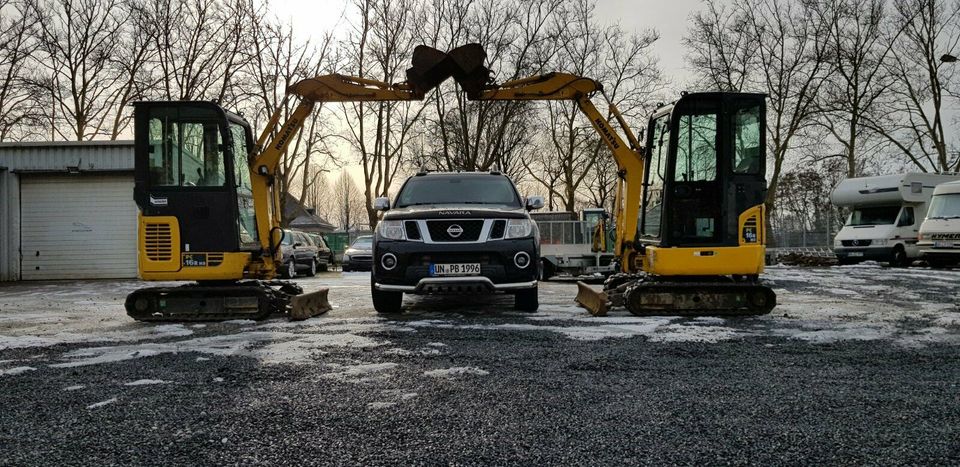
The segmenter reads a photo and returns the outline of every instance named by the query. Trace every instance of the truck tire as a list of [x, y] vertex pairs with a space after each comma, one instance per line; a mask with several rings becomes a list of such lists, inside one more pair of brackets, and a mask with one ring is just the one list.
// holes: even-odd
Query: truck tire
[[310, 277], [314, 277], [316, 274], [318, 269], [317, 265], [317, 261], [315, 259], [310, 261], [309, 269], [307, 275]]
[[529, 289], [525, 289], [515, 293], [515, 301], [514, 308], [519, 311], [529, 312], [531, 313], [536, 312], [539, 306], [538, 293], [538, 287], [534, 287]]
[[894, 267], [909, 267], [912, 262], [907, 255], [903, 246], [902, 245], [898, 245], [894, 247], [890, 263]]
[[555, 272], [553, 266], [549, 261], [545, 260], [541, 260], [540, 278], [538, 279], [541, 281], [547, 281], [554, 276]]
[[397, 292], [376, 290], [372, 279], [371, 282], [371, 294], [374, 307], [377, 312], [381, 314], [397, 314], [401, 313], [402, 307], [402, 302], [403, 292]]

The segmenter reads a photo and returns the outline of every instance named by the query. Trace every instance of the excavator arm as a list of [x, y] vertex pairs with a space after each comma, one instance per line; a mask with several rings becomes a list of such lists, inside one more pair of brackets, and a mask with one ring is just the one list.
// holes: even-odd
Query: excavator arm
[[[251, 180], [257, 224], [257, 230], [262, 252], [261, 261], [250, 264], [252, 275], [265, 278], [273, 277], [281, 259], [278, 245], [282, 239], [279, 191], [275, 189], [274, 181], [282, 155], [287, 151], [290, 143], [300, 131], [317, 103], [344, 102], [418, 101], [423, 99], [425, 90], [409, 83], [389, 84], [373, 80], [336, 74], [330, 74], [302, 80], [288, 88], [285, 100], [273, 114], [257, 140], [253, 155], [249, 159]], [[281, 126], [280, 123], [287, 99], [298, 99], [298, 105]]]
[[[628, 145], [596, 107], [591, 98], [598, 93], [603, 95], [602, 85], [592, 79], [564, 73], [550, 73], [511, 81], [495, 86], [478, 86], [475, 82], [465, 87], [469, 99], [477, 101], [510, 101], [525, 100], [548, 101], [573, 101], [587, 118], [611, 152], [618, 168], [618, 176], [615, 202], [616, 236], [615, 252], [622, 258], [630, 253], [638, 224], [638, 211], [641, 203], [644, 163], [639, 143], [615, 105], [609, 101], [609, 112], [617, 121], [629, 143]], [[632, 262], [622, 261], [621, 267], [626, 273]]]

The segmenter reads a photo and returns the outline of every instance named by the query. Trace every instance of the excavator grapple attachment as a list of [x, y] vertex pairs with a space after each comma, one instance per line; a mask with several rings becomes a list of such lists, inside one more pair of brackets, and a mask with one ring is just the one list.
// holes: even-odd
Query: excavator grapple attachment
[[487, 56], [482, 46], [474, 43], [461, 46], [446, 53], [432, 47], [420, 45], [414, 49], [412, 60], [412, 67], [407, 70], [407, 80], [419, 93], [425, 93], [431, 90], [450, 77], [454, 77], [464, 91], [470, 96], [478, 95], [484, 86], [488, 83], [491, 71], [483, 65]]
[[594, 316], [606, 316], [608, 308], [608, 297], [606, 293], [596, 291], [586, 284], [580, 281], [577, 282], [578, 289], [578, 293], [575, 299], [575, 302], [589, 311]]
[[331, 310], [332, 308], [328, 301], [328, 288], [323, 288], [315, 292], [307, 293], [293, 296], [290, 301], [289, 319], [293, 321], [299, 321], [323, 314]]

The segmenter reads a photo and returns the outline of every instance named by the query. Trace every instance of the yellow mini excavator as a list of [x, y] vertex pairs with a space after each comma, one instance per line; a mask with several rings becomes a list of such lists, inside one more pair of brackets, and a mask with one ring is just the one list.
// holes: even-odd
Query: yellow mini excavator
[[281, 258], [280, 202], [275, 179], [279, 160], [317, 102], [422, 100], [425, 92], [449, 76], [442, 69], [449, 60], [445, 54], [419, 56], [407, 74], [414, 79], [395, 85], [354, 77], [327, 75], [300, 81], [287, 90], [287, 99], [299, 99], [298, 105], [269, 141], [280, 120], [283, 106], [276, 111], [255, 143], [250, 125], [243, 118], [211, 102], [193, 101], [138, 102], [134, 104], [135, 146], [135, 201], [139, 208], [139, 276], [146, 281], [196, 281], [188, 285], [139, 289], [130, 294], [124, 303], [128, 314], [136, 320], [153, 321], [218, 320], [240, 318], [260, 319], [278, 313], [289, 313], [292, 319], [303, 319], [328, 311], [327, 288], [306, 295], [295, 283], [274, 280]]
[[765, 95], [744, 93], [685, 93], [673, 104], [659, 107], [648, 120], [644, 150], [612, 102], [608, 108], [629, 142], [629, 146], [590, 100], [592, 96], [603, 93], [601, 84], [591, 79], [562, 73], [552, 73], [492, 85], [488, 70], [472, 66], [468, 72], [452, 73], [472, 101], [531, 100], [565, 100], [575, 102], [610, 149], [619, 169], [615, 203], [616, 249], [621, 273], [608, 278], [601, 293], [580, 282], [576, 301], [595, 315], [606, 315], [609, 306], [624, 306], [635, 315], [748, 315], [769, 313], [776, 304], [775, 292], [758, 281], [764, 267], [765, 245]]

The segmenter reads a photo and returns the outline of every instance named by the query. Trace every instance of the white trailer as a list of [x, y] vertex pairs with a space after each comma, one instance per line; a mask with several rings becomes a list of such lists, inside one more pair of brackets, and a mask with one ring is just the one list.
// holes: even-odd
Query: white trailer
[[920, 249], [917, 244], [920, 225], [926, 215], [928, 204], [936, 186], [941, 183], [958, 180], [960, 176], [949, 174], [908, 173], [904, 174], [853, 178], [842, 181], [831, 194], [833, 204], [851, 209], [851, 214], [834, 240], [834, 251], [840, 264], [852, 264], [867, 260], [887, 262], [897, 266], [907, 266], [920, 257]]
[[934, 190], [926, 217], [920, 228], [918, 244], [921, 256], [930, 266], [935, 268], [960, 265], [960, 181], [939, 184]]
[[593, 244], [593, 231], [598, 222], [604, 217], [605, 213], [602, 209], [584, 209], [579, 220], [575, 213], [557, 212], [531, 213], [538, 226], [540, 234], [541, 280], [546, 280], [557, 275], [579, 276], [600, 274], [605, 275], [614, 272], [614, 255], [612, 251], [598, 252], [591, 251]]

